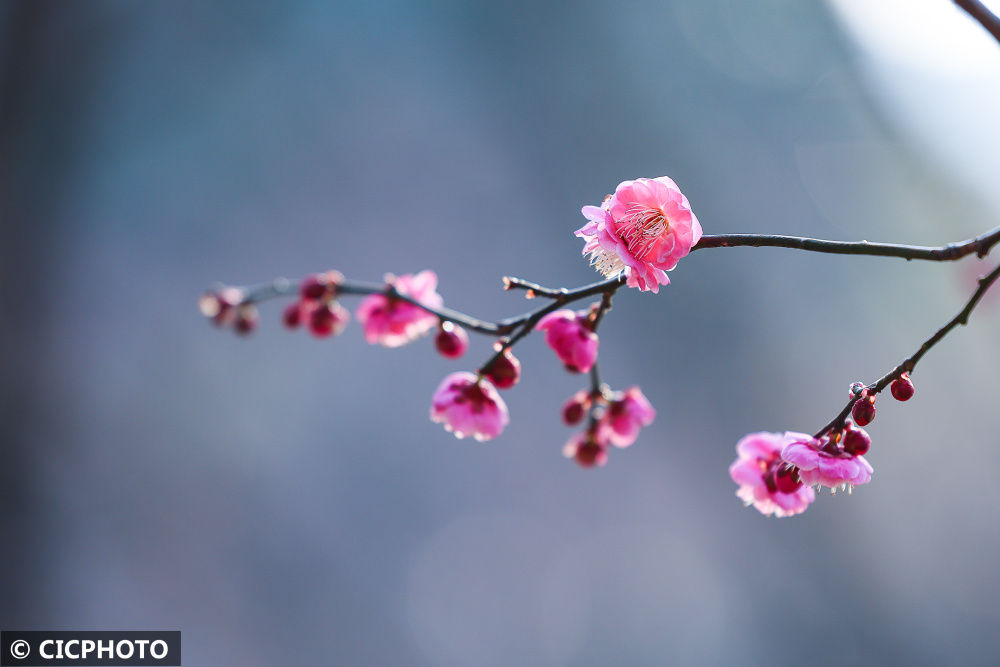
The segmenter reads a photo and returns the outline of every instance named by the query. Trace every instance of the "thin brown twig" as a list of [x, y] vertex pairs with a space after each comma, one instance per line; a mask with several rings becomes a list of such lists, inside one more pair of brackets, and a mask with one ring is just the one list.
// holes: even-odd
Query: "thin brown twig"
[[1000, 43], [1000, 19], [978, 0], [954, 0], [956, 5], [964, 10], [984, 27], [988, 31], [992, 34], [995, 39]]
[[[883, 376], [873, 383], [865, 387], [869, 396], [878, 394], [904, 373], [910, 373], [925, 354], [953, 330], [957, 326], [966, 324], [971, 313], [987, 291], [1000, 276], [1000, 264], [994, 270], [979, 279], [977, 288], [961, 311], [925, 341], [921, 345], [916, 351]], [[861, 399], [860, 393], [851, 398], [848, 403], [838, 415], [813, 436], [819, 438], [827, 433], [841, 429], [856, 402]]]

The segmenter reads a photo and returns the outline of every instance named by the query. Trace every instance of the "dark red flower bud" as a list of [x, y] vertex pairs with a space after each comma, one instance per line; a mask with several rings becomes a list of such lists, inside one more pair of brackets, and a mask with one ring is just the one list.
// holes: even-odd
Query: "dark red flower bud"
[[900, 401], [907, 401], [912, 398], [915, 392], [915, 388], [908, 374], [903, 372], [900, 377], [896, 379], [891, 383], [890, 388], [893, 397]]
[[607, 461], [607, 453], [606, 448], [601, 446], [591, 439], [579, 446], [576, 451], [575, 459], [580, 466], [585, 467], [603, 466]]
[[852, 416], [855, 422], [859, 426], [866, 426], [874, 419], [876, 411], [874, 404], [875, 398], [873, 395], [856, 401], [853, 405], [852, 410]]
[[257, 327], [259, 323], [259, 315], [256, 307], [251, 304], [239, 306], [234, 323], [234, 330], [241, 335], [247, 335], [253, 332]]
[[300, 284], [300, 294], [303, 299], [316, 301], [335, 298], [337, 295], [337, 286], [343, 280], [343, 276], [339, 272], [333, 271], [307, 276]]
[[871, 443], [870, 437], [862, 428], [849, 428], [846, 432], [843, 439], [843, 447], [845, 452], [853, 456], [863, 455], [869, 451]]
[[317, 337], [324, 337], [340, 334], [346, 326], [350, 318], [349, 312], [335, 300], [329, 303], [316, 305], [309, 315], [309, 327], [312, 334]]
[[591, 401], [587, 392], [581, 390], [575, 394], [563, 405], [562, 412], [563, 421], [568, 425], [572, 426], [580, 422], [585, 417], [590, 406]]
[[287, 329], [292, 329], [298, 328], [301, 325], [303, 317], [303, 304], [299, 301], [289, 304], [284, 310], [282, 316], [283, 323]]
[[463, 328], [449, 321], [445, 321], [441, 323], [440, 329], [435, 339], [435, 344], [437, 349], [442, 356], [452, 359], [461, 357], [468, 348], [469, 340], [468, 335]]
[[503, 352], [502, 356], [492, 363], [488, 368], [484, 369], [484, 373], [498, 389], [506, 389], [515, 385], [519, 380], [521, 373], [521, 365], [519, 360], [508, 349]]

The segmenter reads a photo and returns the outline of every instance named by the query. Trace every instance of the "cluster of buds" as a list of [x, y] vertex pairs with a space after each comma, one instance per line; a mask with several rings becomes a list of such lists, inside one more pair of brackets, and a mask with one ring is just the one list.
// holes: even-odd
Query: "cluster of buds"
[[564, 447], [564, 455], [575, 460], [583, 467], [602, 466], [606, 464], [611, 447], [624, 448], [633, 444], [642, 428], [651, 424], [655, 417], [655, 411], [639, 387], [632, 387], [624, 391], [613, 392], [604, 385], [597, 390], [589, 392], [581, 390], [568, 399], [562, 409], [563, 422], [572, 427], [587, 419], [584, 429], [573, 436]]
[[252, 303], [247, 302], [247, 295], [244, 290], [236, 287], [222, 287], [214, 291], [208, 292], [201, 296], [198, 303], [200, 312], [214, 324], [220, 327], [231, 327], [238, 335], [247, 335], [255, 330], [259, 323], [259, 314], [256, 306]]
[[[876, 394], [861, 382], [854, 382], [849, 389], [850, 397], [854, 402], [851, 409], [851, 415], [855, 423], [859, 426], [866, 426], [874, 420], [876, 412], [875, 404], [876, 400]], [[915, 392], [915, 387], [908, 373], [904, 372], [890, 383], [890, 391], [893, 397], [902, 402], [910, 400]]]
[[323, 273], [310, 275], [300, 283], [299, 299], [285, 307], [282, 316], [284, 325], [289, 329], [295, 329], [304, 324], [312, 335], [319, 338], [339, 335], [345, 328], [350, 320], [350, 312], [337, 301], [339, 287], [344, 278], [338, 271], [330, 271]]

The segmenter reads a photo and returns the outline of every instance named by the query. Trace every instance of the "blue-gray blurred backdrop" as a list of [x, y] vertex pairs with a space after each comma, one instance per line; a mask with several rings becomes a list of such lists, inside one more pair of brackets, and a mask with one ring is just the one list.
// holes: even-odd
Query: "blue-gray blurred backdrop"
[[657, 422], [601, 470], [583, 470], [563, 458], [559, 406], [583, 381], [567, 374], [536, 336], [518, 346], [524, 377], [506, 396], [513, 420], [501, 438], [486, 444], [456, 440], [428, 419], [429, 396], [445, 373], [480, 364], [492, 342], [478, 337], [459, 363], [439, 358], [428, 339], [392, 351], [365, 344], [356, 325], [333, 341], [281, 330], [278, 304], [266, 305], [259, 333], [245, 340], [213, 329], [196, 312], [195, 299], [212, 282], [251, 283], [334, 268], [357, 280], [434, 268], [449, 306], [496, 319], [533, 305], [499, 287], [505, 273], [570, 287], [598, 278], [580, 256], [580, 205], [597, 202], [622, 179], [669, 174], [684, 188], [707, 233], [760, 232], [934, 244], [967, 238], [997, 223], [997, 45], [945, 0], [894, 3], [708, 0], [540, 2], [376, 0], [369, 2], [7, 2], [0, 6], [0, 141], [2, 436], [0, 455], [0, 626], [6, 629], [181, 629], [186, 665], [992, 664], [998, 659], [999, 450], [996, 429], [999, 303], [992, 299], [921, 364], [910, 404], [882, 400], [873, 426], [875, 479], [849, 497], [822, 497], [800, 518], [769, 520], [738, 502], [727, 473], [737, 438], [754, 430], [816, 430], [843, 406], [850, 382], [880, 376], [958, 310], [987, 261], [945, 265], [755, 249], [699, 251], [683, 261], [659, 296], [623, 290], [602, 327], [602, 371], [616, 388], [640, 384], [658, 411]]

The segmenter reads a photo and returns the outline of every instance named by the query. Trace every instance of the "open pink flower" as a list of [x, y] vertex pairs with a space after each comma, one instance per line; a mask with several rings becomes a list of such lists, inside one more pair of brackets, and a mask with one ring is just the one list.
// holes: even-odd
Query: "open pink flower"
[[863, 456], [850, 454], [825, 440], [821, 442], [808, 435], [802, 434], [788, 434], [796, 437], [788, 440], [781, 453], [782, 459], [798, 468], [800, 477], [804, 484], [826, 486], [832, 489], [845, 485], [852, 486], [869, 483], [874, 469]]
[[599, 343], [598, 335], [590, 328], [589, 311], [574, 311], [567, 309], [561, 309], [548, 314], [539, 321], [535, 328], [545, 332], [546, 342], [571, 372], [588, 372], [596, 361]]
[[655, 410], [644, 395], [639, 387], [633, 386], [609, 402], [606, 410], [598, 425], [598, 433], [600, 440], [609, 442], [616, 447], [627, 447], [634, 443], [642, 427], [650, 425], [653, 421], [656, 414]]
[[[356, 317], [363, 327], [366, 341], [372, 344], [379, 343], [386, 347], [397, 347], [409, 342], [433, 329], [438, 323], [438, 317], [417, 306], [397, 298], [383, 294], [372, 294], [365, 297], [359, 304], [356, 311]], [[391, 283], [397, 292], [429, 307], [438, 308], [442, 305], [444, 299], [436, 292], [437, 276], [433, 271], [427, 270], [414, 274], [408, 274], [397, 277], [387, 277], [387, 282]]]
[[657, 292], [660, 285], [670, 284], [665, 271], [672, 270], [701, 238], [702, 229], [687, 200], [674, 181], [665, 176], [653, 179], [643, 178], [621, 182], [614, 193], [600, 206], [584, 206], [581, 213], [590, 221], [575, 233], [585, 241], [583, 252], [600, 273], [610, 277], [624, 271], [627, 277], [627, 285], [645, 291]]
[[781, 453], [786, 444], [802, 434], [758, 432], [746, 435], [737, 444], [738, 457], [729, 467], [730, 476], [739, 487], [736, 494], [742, 500], [767, 516], [774, 515], [779, 517], [790, 516], [802, 513], [815, 499], [815, 492], [811, 487], [800, 483], [781, 484], [790, 493], [779, 490], [776, 474], [782, 464]]
[[444, 424], [445, 429], [452, 432], [460, 439], [470, 435], [478, 441], [486, 441], [499, 435], [510, 420], [507, 406], [492, 383], [485, 379], [480, 379], [472, 373], [463, 371], [450, 374], [442, 382], [434, 394], [430, 414], [432, 421]]

